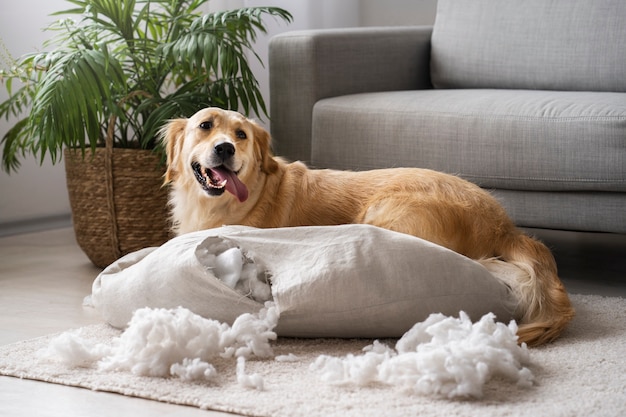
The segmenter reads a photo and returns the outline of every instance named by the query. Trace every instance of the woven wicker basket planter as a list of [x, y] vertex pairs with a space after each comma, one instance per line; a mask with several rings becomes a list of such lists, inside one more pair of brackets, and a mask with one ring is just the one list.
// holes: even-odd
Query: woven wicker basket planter
[[170, 238], [167, 202], [167, 189], [162, 187], [164, 170], [157, 156], [148, 150], [98, 148], [93, 156], [88, 150], [83, 157], [82, 151], [64, 150], [68, 192], [72, 211], [74, 230], [78, 244], [95, 266], [104, 268], [125, 254], [150, 246], [159, 246]]

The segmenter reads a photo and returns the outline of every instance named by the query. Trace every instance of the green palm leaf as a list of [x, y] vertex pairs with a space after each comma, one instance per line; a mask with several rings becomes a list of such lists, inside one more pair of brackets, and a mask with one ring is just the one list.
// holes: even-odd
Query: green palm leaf
[[71, 7], [55, 14], [79, 16], [80, 21], [62, 19], [48, 27], [59, 34], [45, 46], [54, 46], [50, 52], [26, 56], [13, 63], [11, 70], [0, 70], [0, 79], [9, 93], [9, 98], [0, 104], [0, 117], [19, 119], [2, 138], [4, 170], [9, 171], [19, 168], [19, 157], [29, 152], [57, 163], [64, 147], [77, 147], [84, 151], [103, 145], [108, 131], [113, 131], [114, 146], [158, 148], [157, 133], [169, 119], [189, 115], [206, 106], [218, 106], [233, 109], [241, 108], [244, 113], [268, 114], [255, 77], [248, 63], [248, 56], [261, 61], [252, 48], [258, 32], [265, 33], [264, 16], [291, 22], [292, 16], [281, 8], [259, 7], [202, 15], [198, 8], [209, 0], [66, 0]]

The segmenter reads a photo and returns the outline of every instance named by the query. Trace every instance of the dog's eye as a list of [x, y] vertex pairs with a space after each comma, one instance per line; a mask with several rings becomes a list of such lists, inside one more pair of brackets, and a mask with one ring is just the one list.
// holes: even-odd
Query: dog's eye
[[205, 121], [200, 124], [199, 127], [204, 130], [208, 130], [212, 129], [213, 125], [213, 122], [211, 121]]
[[238, 139], [247, 139], [247, 137], [246, 133], [242, 130], [236, 130], [235, 134]]

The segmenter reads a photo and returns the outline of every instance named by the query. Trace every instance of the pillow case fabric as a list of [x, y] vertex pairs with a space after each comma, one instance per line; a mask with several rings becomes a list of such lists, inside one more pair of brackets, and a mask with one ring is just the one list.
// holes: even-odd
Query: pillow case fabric
[[216, 277], [214, 265], [208, 260], [232, 248], [239, 248], [242, 254], [270, 279], [272, 297], [281, 315], [275, 332], [280, 336], [365, 338], [400, 337], [416, 323], [424, 320], [432, 313], [455, 315], [464, 310], [474, 321], [492, 311], [500, 321], [511, 321], [514, 301], [507, 286], [496, 279], [477, 262], [437, 245], [415, 237], [367, 225], [342, 225], [269, 229], [229, 226], [182, 235], [157, 248], [148, 248], [127, 255], [105, 269], [93, 283], [92, 303], [107, 322], [116, 327], [125, 327], [136, 309], [144, 307], [161, 308], [185, 307], [204, 317], [231, 324], [240, 314], [258, 312], [264, 305], [232, 289]]

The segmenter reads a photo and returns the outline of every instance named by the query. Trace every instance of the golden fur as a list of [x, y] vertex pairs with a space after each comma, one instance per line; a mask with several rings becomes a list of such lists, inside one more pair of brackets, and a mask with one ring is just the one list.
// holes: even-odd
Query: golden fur
[[[231, 224], [247, 225], [260, 228], [358, 223], [366, 223], [419, 237], [446, 247], [480, 262], [496, 277], [511, 287], [518, 300], [517, 314], [520, 324], [518, 334], [520, 342], [536, 345], [553, 340], [559, 335], [574, 315], [568, 296], [558, 277], [555, 261], [547, 247], [516, 228], [502, 207], [488, 192], [458, 177], [424, 169], [402, 168], [357, 172], [309, 169], [300, 162], [288, 163], [270, 153], [270, 135], [254, 122], [235, 112], [208, 107], [187, 119], [172, 120], [161, 133], [167, 150], [168, 168], [164, 182], [171, 183], [171, 204], [175, 231], [179, 234]], [[219, 164], [229, 168], [226, 174], [214, 174]], [[216, 149], [220, 149], [220, 157], [216, 157]], [[231, 179], [222, 181], [224, 175]]]

